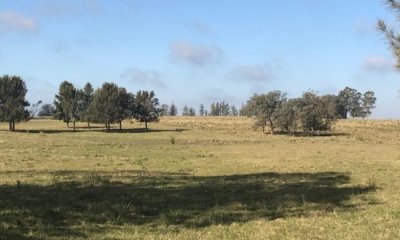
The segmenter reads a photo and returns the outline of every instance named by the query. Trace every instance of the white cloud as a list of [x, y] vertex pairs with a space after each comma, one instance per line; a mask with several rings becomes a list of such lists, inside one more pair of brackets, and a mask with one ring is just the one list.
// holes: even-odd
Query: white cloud
[[216, 62], [221, 58], [223, 53], [222, 50], [215, 46], [193, 45], [187, 42], [175, 42], [170, 45], [170, 49], [173, 59], [177, 61], [185, 62], [193, 64], [200, 66], [204, 66], [211, 63]]
[[20, 14], [12, 11], [2, 11], [4, 12], [0, 12], [0, 30], [3, 31], [12, 31], [23, 32], [32, 33], [37, 31], [39, 26], [38, 22], [34, 19]]
[[130, 79], [133, 83], [147, 85], [155, 86], [157, 87], [164, 88], [167, 86], [166, 85], [161, 79], [158, 72], [154, 71], [148, 71], [142, 70], [138, 68], [128, 68], [122, 75], [122, 77]]
[[367, 57], [364, 62], [364, 69], [369, 72], [388, 72], [392, 71], [394, 66], [394, 62], [384, 57], [380, 56], [369, 56], [371, 57]]
[[234, 80], [247, 82], [251, 82], [256, 83], [265, 82], [272, 79], [273, 76], [269, 67], [268, 66], [256, 65], [240, 65], [242, 66], [237, 66], [235, 67], [229, 72], [228, 77]]

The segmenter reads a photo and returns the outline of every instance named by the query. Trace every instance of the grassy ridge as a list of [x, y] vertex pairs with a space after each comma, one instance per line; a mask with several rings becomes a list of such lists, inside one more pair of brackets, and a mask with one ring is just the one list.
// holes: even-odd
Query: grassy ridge
[[16, 125], [18, 132], [8, 133], [6, 124], [0, 125], [0, 239], [219, 239], [400, 239], [400, 233], [397, 227], [400, 222], [400, 185], [397, 180], [400, 174], [400, 123], [395, 121], [342, 121], [337, 124], [335, 135], [312, 137], [298, 136], [264, 135], [252, 130], [250, 120], [243, 118], [179, 118], [163, 118], [160, 123], [150, 125], [151, 131], [144, 132], [140, 123], [123, 123], [127, 130], [106, 132], [100, 127], [88, 132], [83, 122], [77, 132], [73, 132], [60, 122], [51, 120], [36, 120]]

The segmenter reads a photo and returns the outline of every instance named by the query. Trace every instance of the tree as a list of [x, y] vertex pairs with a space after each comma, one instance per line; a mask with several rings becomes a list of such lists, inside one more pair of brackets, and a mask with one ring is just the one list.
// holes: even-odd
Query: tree
[[[397, 60], [396, 68], [399, 70], [400, 68], [400, 33], [395, 31], [395, 29], [399, 29], [397, 28], [390, 27], [384, 22], [386, 21], [379, 19], [377, 25], [378, 28], [385, 36], [388, 44], [391, 49]], [[384, 0], [385, 4], [389, 6], [390, 8], [394, 10], [397, 15], [397, 17], [400, 13], [400, 2], [399, 2], [395, 0]], [[400, 21], [398, 17], [396, 21]]]
[[302, 127], [305, 133], [314, 133], [317, 131], [326, 131], [331, 129], [336, 120], [337, 115], [335, 109], [329, 106], [329, 101], [325, 101], [319, 96], [313, 92], [305, 92], [302, 97], [298, 99], [298, 105], [297, 103], [298, 112], [298, 116]]
[[364, 120], [364, 118], [369, 116], [372, 112], [371, 110], [375, 108], [376, 99], [375, 94], [373, 91], [368, 91], [363, 94], [362, 103], [362, 107], [361, 116]]
[[210, 115], [213, 116], [229, 116], [230, 114], [230, 108], [229, 104], [225, 103], [225, 101], [221, 101], [223, 102], [217, 102], [215, 103], [213, 102], [210, 107]]
[[213, 116], [219, 116], [220, 114], [220, 108], [219, 103], [212, 103], [210, 107], [210, 115]]
[[117, 90], [117, 113], [115, 116], [116, 121], [119, 123], [119, 129], [122, 130], [122, 121], [127, 118], [133, 115], [132, 109], [130, 107], [135, 104], [134, 103], [134, 98], [133, 94], [127, 92], [125, 88], [119, 87]]
[[236, 105], [231, 105], [231, 110], [230, 111], [232, 116], [238, 116], [239, 113], [235, 106]]
[[269, 126], [271, 134], [274, 134], [275, 125], [277, 124], [276, 117], [277, 117], [276, 113], [281, 106], [286, 100], [286, 94], [283, 93], [277, 90], [270, 92], [266, 94], [254, 95], [249, 99], [244, 107], [243, 111], [246, 115], [246, 116], [255, 118], [255, 126], [262, 127], [263, 132], [265, 132], [265, 127]]
[[107, 82], [102, 85], [102, 87], [96, 90], [93, 95], [93, 100], [90, 106], [90, 110], [92, 118], [92, 122], [105, 124], [106, 129], [109, 130], [111, 129], [111, 124], [117, 122], [118, 110], [119, 112], [118, 106], [119, 102], [118, 95], [118, 87], [116, 84]]
[[56, 106], [55, 117], [66, 122], [68, 127], [70, 122], [72, 122], [74, 131], [75, 131], [75, 124], [80, 118], [80, 111], [78, 103], [79, 99], [79, 92], [73, 85], [73, 84], [67, 81], [60, 83], [59, 92], [55, 97], [54, 105]]
[[275, 114], [275, 118], [277, 119], [277, 124], [280, 128], [283, 131], [291, 134], [295, 133], [298, 126], [299, 105], [299, 99], [290, 99], [287, 101], [282, 103], [281, 107], [277, 110]]
[[171, 116], [175, 116], [179, 113], [178, 112], [176, 105], [173, 103], [172, 103], [169, 110], [169, 115]]
[[200, 116], [204, 116], [205, 114], [205, 109], [203, 104], [200, 104], [199, 109], [199, 114]]
[[189, 108], [188, 116], [195, 116], [196, 115], [195, 111], [196, 110], [192, 107]]
[[161, 107], [160, 116], [165, 116], [169, 114], [169, 105], [166, 104], [162, 104]]
[[9, 123], [9, 131], [15, 131], [15, 122], [28, 121], [30, 118], [29, 110], [28, 112], [25, 108], [30, 105], [25, 99], [26, 94], [27, 90], [25, 83], [19, 76], [13, 76], [5, 75], [0, 78], [0, 121]]
[[352, 118], [360, 116], [361, 112], [361, 104], [362, 94], [355, 89], [347, 87], [346, 88], [339, 92], [338, 99], [338, 108], [340, 112], [341, 117], [346, 120], [348, 113]]
[[153, 91], [147, 92], [149, 91], [138, 91], [135, 97], [135, 104], [134, 117], [141, 122], [144, 122], [146, 130], [148, 130], [147, 122], [156, 122], [159, 120], [159, 116], [160, 110], [158, 106], [159, 106], [159, 102], [157, 98], [156, 99], [155, 94]]
[[91, 84], [89, 82], [85, 84], [84, 89], [80, 92], [81, 94], [79, 105], [80, 111], [81, 111], [81, 115], [80, 120], [82, 121], [86, 121], [88, 126], [89, 131], [90, 129], [90, 122], [91, 122], [93, 118], [93, 114], [91, 110], [90, 106], [93, 100], [93, 96], [94, 90]]
[[189, 107], [186, 105], [185, 105], [182, 110], [182, 116], [189, 116]]
[[43, 104], [40, 111], [39, 110], [38, 116], [43, 117], [53, 116], [55, 111], [55, 109], [53, 105], [51, 104]]

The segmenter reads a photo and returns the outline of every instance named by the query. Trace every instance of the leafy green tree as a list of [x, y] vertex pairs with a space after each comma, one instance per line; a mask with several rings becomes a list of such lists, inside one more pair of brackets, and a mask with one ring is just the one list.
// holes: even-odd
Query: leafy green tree
[[134, 117], [141, 122], [144, 122], [146, 130], [148, 130], [148, 122], [155, 122], [159, 121], [159, 117], [160, 111], [158, 98], [155, 97], [155, 93], [153, 91], [147, 92], [149, 91], [138, 91], [135, 97], [135, 102]]
[[298, 115], [302, 127], [305, 133], [314, 133], [317, 131], [326, 131], [331, 129], [337, 118], [336, 117], [337, 115], [335, 109], [328, 106], [329, 102], [324, 100], [314, 92], [305, 92], [302, 97], [298, 101], [297, 105], [299, 110]]
[[9, 131], [15, 131], [15, 122], [26, 121], [30, 119], [30, 115], [26, 108], [29, 104], [25, 99], [26, 94], [27, 90], [25, 83], [20, 77], [16, 76], [3, 75], [0, 79], [0, 121], [9, 123]]
[[372, 109], [374, 109], [377, 98], [375, 97], [375, 93], [372, 91], [368, 91], [364, 93], [362, 99], [362, 106], [361, 117], [363, 118], [367, 117], [372, 113]]
[[40, 111], [39, 110], [38, 116], [43, 117], [53, 116], [55, 111], [55, 109], [53, 105], [51, 104], [43, 104]]
[[66, 122], [68, 127], [70, 122], [74, 123], [73, 124], [73, 129], [75, 132], [76, 126], [75, 128], [75, 124], [80, 118], [80, 111], [78, 102], [80, 97], [79, 91], [73, 86], [73, 84], [67, 81], [60, 83], [59, 92], [55, 97], [54, 104], [56, 108], [55, 117]]
[[169, 114], [167, 115], [172, 116], [176, 116], [178, 114], [178, 110], [175, 104], [173, 102], [170, 106], [169, 110]]
[[90, 106], [93, 100], [93, 98], [94, 90], [92, 86], [89, 82], [85, 84], [84, 89], [80, 91], [80, 97], [79, 106], [81, 113], [80, 120], [82, 121], [86, 121], [88, 126], [89, 131], [90, 129], [90, 122], [92, 121], [93, 115]]
[[280, 91], [276, 90], [270, 92], [266, 94], [254, 95], [249, 99], [244, 107], [243, 112], [249, 117], [253, 117], [255, 120], [255, 126], [263, 128], [262, 129], [265, 133], [265, 127], [269, 126], [271, 134], [274, 134], [275, 125], [277, 124], [276, 113], [284, 102], [286, 101], [286, 95]]
[[119, 89], [117, 85], [113, 83], [105, 82], [102, 87], [96, 90], [93, 95], [93, 100], [90, 106], [90, 110], [91, 114], [93, 123], [100, 123], [105, 124], [106, 129], [109, 130], [111, 129], [111, 124], [116, 122], [120, 120], [119, 95]]
[[298, 123], [299, 107], [299, 99], [290, 99], [287, 101], [283, 102], [280, 108], [275, 112], [275, 116], [277, 123], [281, 130], [288, 133], [293, 134], [295, 133], [298, 127]]
[[117, 110], [117, 114], [115, 117], [119, 125], [119, 129], [122, 130], [122, 121], [127, 118], [133, 115], [132, 110], [131, 112], [130, 106], [133, 104], [134, 98], [133, 94], [127, 92], [125, 88], [118, 88], [118, 97]]
[[346, 88], [339, 92], [338, 99], [338, 108], [340, 112], [341, 117], [346, 120], [348, 113], [352, 118], [360, 116], [361, 112], [361, 104], [362, 94], [355, 89], [347, 87]]

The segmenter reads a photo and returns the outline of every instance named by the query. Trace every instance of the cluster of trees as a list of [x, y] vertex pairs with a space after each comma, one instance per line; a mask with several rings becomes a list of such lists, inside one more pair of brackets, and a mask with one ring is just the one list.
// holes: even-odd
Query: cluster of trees
[[15, 131], [15, 123], [29, 120], [30, 116], [29, 111], [25, 108], [30, 105], [28, 101], [25, 100], [27, 89], [24, 81], [18, 76], [13, 76], [5, 75], [0, 77], [0, 122], [9, 122], [9, 131]]
[[367, 91], [363, 94], [352, 88], [347, 87], [338, 93], [337, 97], [335, 96], [337, 104], [338, 112], [341, 118], [345, 120], [349, 114], [352, 118], [359, 117], [364, 118], [368, 116], [373, 112], [371, 112], [375, 107], [376, 99], [375, 95], [373, 91]]
[[166, 104], [162, 104], [161, 107], [160, 116], [176, 116], [178, 114], [178, 110], [176, 105], [173, 103], [170, 105]]
[[[220, 102], [215, 102], [211, 103], [210, 107], [210, 111], [209, 111], [205, 108], [204, 104], [200, 104], [198, 110], [198, 115], [201, 116], [238, 116], [239, 114], [239, 110], [234, 106], [236, 105], [230, 105], [224, 101]], [[162, 104], [161, 107], [162, 110], [161, 113], [162, 116], [175, 116], [179, 113], [175, 104], [168, 105], [166, 104]], [[182, 109], [182, 116], [197, 116], [195, 108], [185, 105]]]
[[367, 117], [375, 106], [376, 99], [372, 90], [362, 94], [356, 90], [347, 87], [337, 95], [326, 95], [320, 96], [316, 93], [311, 91], [306, 92], [299, 98], [288, 99], [285, 93], [278, 91], [272, 91], [265, 94], [256, 94], [252, 96], [241, 110], [241, 114], [255, 119], [255, 127], [261, 127], [264, 133], [268, 126], [272, 135], [275, 131], [277, 129], [283, 132], [292, 134], [300, 130], [306, 133], [314, 133], [318, 131], [330, 131], [337, 118], [347, 118], [348, 113], [353, 117]]
[[[306, 92], [299, 98], [288, 99], [285, 93], [274, 91], [264, 94], [254, 94], [240, 110], [241, 115], [255, 118], [255, 125], [262, 128], [264, 133], [268, 126], [272, 135], [276, 129], [289, 133], [294, 133], [300, 129], [307, 133], [330, 130], [332, 126], [338, 118], [357, 117], [365, 118], [370, 115], [375, 106], [376, 100], [374, 92], [370, 91], [362, 93], [352, 88], [347, 87], [335, 95], [326, 95], [320, 96], [314, 92]], [[52, 116], [67, 123], [68, 127], [71, 122], [75, 131], [75, 123], [79, 121], [87, 122], [90, 129], [90, 123], [104, 124], [108, 130], [113, 123], [118, 123], [121, 130], [123, 120], [134, 118], [145, 123], [146, 130], [148, 122], [158, 121], [160, 115], [176, 116], [178, 112], [175, 104], [168, 105], [164, 104], [160, 107], [153, 91], [139, 91], [135, 94], [128, 92], [125, 88], [106, 82], [99, 88], [94, 90], [91, 84], [87, 83], [83, 89], [77, 89], [71, 82], [65, 81], [60, 84], [58, 93], [55, 97], [54, 106], [50, 104], [43, 104], [38, 116]], [[17, 76], [3, 75], [0, 79], [0, 121], [9, 123], [9, 130], [14, 131], [16, 122], [29, 120], [34, 113], [28, 111], [27, 107], [31, 105], [24, 99], [28, 90], [23, 80]], [[199, 116], [235, 116], [239, 114], [234, 105], [230, 105], [224, 102], [216, 102], [211, 104], [209, 113], [202, 103], [199, 107]], [[196, 111], [193, 107], [183, 106], [182, 115], [187, 116], [196, 116]], [[32, 105], [36, 109], [40, 102]]]
[[196, 116], [196, 112], [194, 108], [193, 107], [189, 107], [186, 105], [185, 105], [182, 110], [182, 116]]
[[111, 129], [111, 124], [118, 123], [121, 130], [122, 128], [122, 120], [130, 118], [135, 118], [140, 121], [145, 123], [146, 130], [148, 122], [158, 121], [161, 110], [158, 101], [153, 91], [139, 91], [135, 94], [128, 92], [125, 88], [120, 87], [113, 83], [104, 83], [101, 88], [94, 90], [91, 84], [87, 83], [82, 90], [75, 88], [73, 84], [67, 81], [63, 81], [60, 85], [58, 94], [55, 97], [54, 106], [55, 104], [55, 112], [54, 117], [67, 123], [67, 127], [72, 122], [75, 131], [75, 123], [79, 121], [87, 122], [90, 130], [90, 123], [95, 123], [104, 124], [107, 130]]
[[227, 103], [223, 101], [221, 102], [212, 103], [210, 107], [210, 111], [209, 115], [212, 116], [238, 116], [239, 112], [236, 108], [235, 105], [231, 105], [231, 106]]

